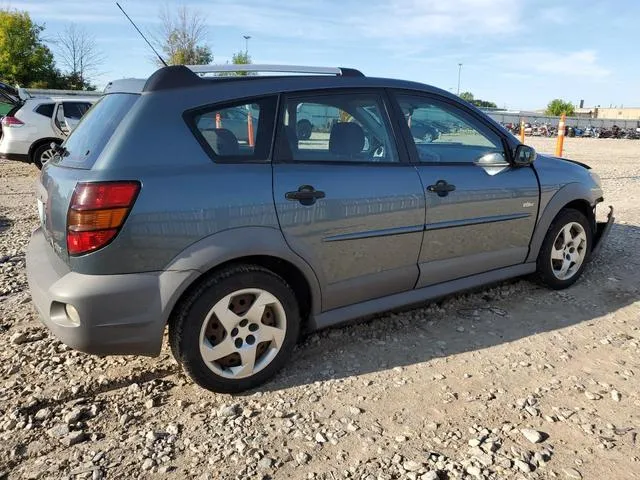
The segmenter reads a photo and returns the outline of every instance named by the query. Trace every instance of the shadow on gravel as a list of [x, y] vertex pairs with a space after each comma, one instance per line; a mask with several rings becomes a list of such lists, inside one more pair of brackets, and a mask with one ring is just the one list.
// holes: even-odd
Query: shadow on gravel
[[112, 380], [103, 385], [98, 384], [94, 387], [89, 389], [84, 389], [76, 393], [69, 391], [65, 391], [63, 395], [58, 398], [53, 399], [48, 399], [31, 404], [20, 409], [21, 414], [33, 414], [38, 410], [47, 407], [54, 407], [65, 404], [71, 401], [83, 398], [90, 397], [127, 387], [135, 383], [141, 384], [165, 378], [179, 373], [180, 369], [178, 365], [171, 365], [173, 366], [152, 371], [146, 371], [127, 376], [120, 379]]
[[529, 281], [513, 281], [499, 284], [498, 288], [515, 288], [515, 292], [502, 299], [491, 286], [471, 292], [451, 296], [434, 303], [445, 307], [444, 313], [431, 313], [420, 311], [421, 306], [405, 310], [402, 315], [379, 315], [359, 325], [336, 328], [306, 338], [299, 347], [290, 362], [276, 378], [262, 387], [262, 391], [273, 391], [333, 378], [337, 379], [367, 374], [429, 361], [471, 351], [476, 351], [519, 340], [537, 334], [561, 329], [592, 320], [611, 313], [640, 300], [640, 259], [636, 250], [640, 242], [640, 227], [615, 224], [599, 256], [588, 265], [580, 281], [567, 290], [556, 292]]

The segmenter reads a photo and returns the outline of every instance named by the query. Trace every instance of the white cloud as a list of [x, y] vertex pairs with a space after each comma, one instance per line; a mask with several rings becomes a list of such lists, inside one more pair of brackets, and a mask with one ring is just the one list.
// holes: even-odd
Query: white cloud
[[483, 36], [496, 36], [515, 32], [520, 29], [521, 2], [509, 0], [461, 0], [455, 1], [429, 0], [383, 0], [368, 6], [350, 19], [366, 36], [392, 39], [400, 37], [457, 37], [461, 38]]
[[599, 64], [596, 52], [592, 50], [583, 50], [571, 52], [565, 52], [546, 50], [523, 49], [506, 53], [495, 54], [489, 57], [490, 62], [500, 65], [506, 70], [552, 75], [567, 77], [588, 77], [594, 79], [601, 79], [610, 75], [611, 71]]

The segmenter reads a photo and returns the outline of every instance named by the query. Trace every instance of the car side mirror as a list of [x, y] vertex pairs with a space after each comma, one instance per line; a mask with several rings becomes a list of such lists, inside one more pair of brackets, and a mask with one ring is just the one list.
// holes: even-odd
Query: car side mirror
[[536, 157], [536, 153], [535, 149], [527, 145], [521, 144], [516, 148], [514, 160], [517, 166], [527, 166], [532, 164]]

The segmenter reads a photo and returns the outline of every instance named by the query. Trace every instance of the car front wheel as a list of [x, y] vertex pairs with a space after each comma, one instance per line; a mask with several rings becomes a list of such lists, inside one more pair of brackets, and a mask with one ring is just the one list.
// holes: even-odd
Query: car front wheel
[[284, 280], [270, 271], [258, 266], [242, 265], [228, 268], [213, 274], [198, 286], [180, 305], [176, 315], [169, 325], [169, 339], [174, 356], [193, 380], [203, 388], [222, 393], [234, 393], [257, 387], [273, 376], [289, 359], [298, 338], [300, 319], [298, 306], [294, 293]]
[[537, 272], [541, 282], [553, 289], [565, 289], [577, 281], [585, 267], [588, 256], [592, 246], [592, 232], [589, 222], [583, 213], [573, 209], [566, 209], [561, 211], [551, 225], [543, 242], [537, 261]]

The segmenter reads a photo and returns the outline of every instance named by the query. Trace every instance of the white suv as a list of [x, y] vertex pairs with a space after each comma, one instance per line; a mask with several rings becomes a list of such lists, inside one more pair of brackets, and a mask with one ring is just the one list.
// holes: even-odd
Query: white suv
[[0, 121], [0, 158], [33, 163], [39, 168], [54, 156], [54, 151], [50, 144], [61, 144], [85, 113], [99, 98], [99, 94], [94, 94], [82, 92], [82, 96], [68, 92], [43, 91], [39, 94], [28, 93], [22, 89], [17, 90], [13, 89], [2, 92], [0, 103], [11, 103], [12, 107]]

